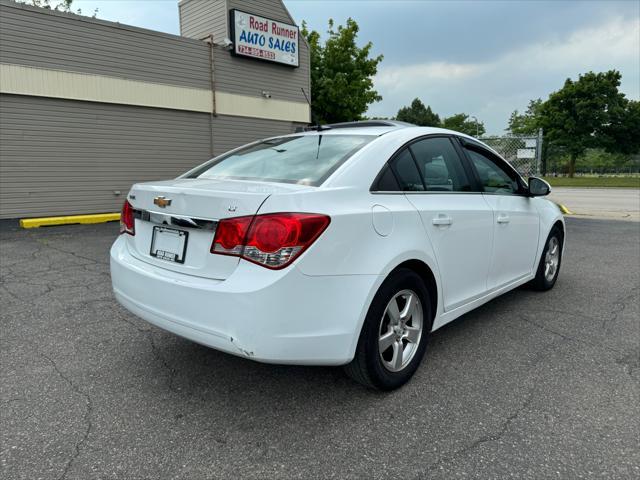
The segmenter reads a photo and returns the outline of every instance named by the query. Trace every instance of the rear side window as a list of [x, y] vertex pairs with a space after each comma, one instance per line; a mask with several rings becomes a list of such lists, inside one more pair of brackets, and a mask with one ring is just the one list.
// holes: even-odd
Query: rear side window
[[403, 191], [424, 191], [424, 186], [415, 162], [412, 155], [406, 147], [395, 158], [392, 163], [392, 166], [400, 183], [400, 189]]
[[245, 147], [230, 154], [214, 159], [186, 175], [186, 178], [207, 178], [264, 181], [302, 184], [316, 186], [321, 184], [343, 163], [351, 156], [375, 137], [368, 135], [326, 135], [318, 134], [270, 139]]
[[378, 179], [376, 190], [381, 191], [397, 191], [401, 190], [394, 174], [388, 164], [385, 166], [379, 176]]
[[443, 137], [423, 139], [411, 144], [410, 148], [415, 158], [416, 162], [424, 179], [426, 191], [463, 192], [472, 191], [471, 183], [460, 158], [450, 139]]

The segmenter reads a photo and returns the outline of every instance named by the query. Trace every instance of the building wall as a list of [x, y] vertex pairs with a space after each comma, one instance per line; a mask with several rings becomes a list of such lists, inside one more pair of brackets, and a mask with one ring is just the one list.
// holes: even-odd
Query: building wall
[[295, 24], [295, 22], [286, 8], [280, 0], [227, 0], [227, 7], [230, 9], [237, 9], [252, 13], [286, 23]]
[[202, 40], [212, 33], [215, 42], [220, 43], [228, 36], [227, 30], [228, 20], [226, 0], [181, 0], [179, 3], [180, 25], [181, 35], [188, 37]]
[[[1, 218], [49, 215], [62, 215], [119, 211], [126, 193], [133, 183], [173, 178], [211, 158], [210, 115], [192, 112], [179, 112], [171, 110], [15, 95], [0, 95], [0, 206]], [[261, 137], [277, 135], [294, 130], [293, 123], [231, 116], [213, 118], [213, 148], [215, 156]]]
[[70, 14], [45, 11], [6, 0], [0, 0], [0, 63], [23, 65], [48, 69], [103, 75], [157, 83], [210, 89], [209, 50], [207, 44], [195, 40]]
[[291, 122], [280, 122], [262, 119], [236, 116], [224, 116], [220, 115], [213, 118], [213, 128], [214, 134], [213, 138], [214, 154], [219, 155], [229, 150], [256, 140], [260, 138], [265, 138], [273, 136], [281, 135], [285, 132], [293, 132], [296, 127], [304, 125], [299, 123]]
[[[268, 91], [271, 95], [273, 100], [283, 100], [295, 102], [307, 105], [302, 89], [309, 95], [309, 57], [304, 55], [300, 55], [300, 67], [296, 68], [269, 63], [258, 60], [236, 57], [231, 56], [227, 50], [215, 49], [214, 63], [216, 72], [215, 83], [216, 91], [228, 92], [248, 96], [261, 96], [262, 91]], [[301, 46], [301, 53], [305, 50]]]
[[[228, 50], [220, 47], [214, 50], [215, 90], [243, 95], [260, 97], [263, 91], [268, 91], [274, 100], [282, 100], [307, 104], [303, 90], [310, 99], [310, 71], [309, 48], [305, 40], [299, 41], [299, 67], [295, 68], [263, 61], [232, 56]], [[179, 3], [181, 20], [181, 35], [201, 39], [212, 33], [216, 43], [221, 44], [225, 37], [230, 38], [228, 13], [229, 9], [238, 9], [286, 23], [296, 24], [280, 0], [183, 0]], [[222, 18], [226, 19], [223, 24]]]
[[0, 214], [2, 218], [49, 215], [58, 215], [118, 211], [129, 188], [136, 182], [173, 178], [210, 157], [209, 114], [140, 107], [14, 95], [0, 95], [0, 203]]
[[[308, 83], [308, 68], [293, 69], [233, 58], [227, 51], [202, 41], [18, 4], [8, 0], [0, 0], [0, 219], [118, 211], [132, 183], [172, 178], [218, 154], [257, 139], [292, 132], [296, 126], [308, 120], [308, 106], [300, 101], [294, 90]], [[210, 53], [214, 56], [214, 75], [216, 84], [212, 84]], [[271, 90], [272, 99], [262, 98], [261, 90]], [[308, 57], [301, 53], [301, 65], [308, 65]], [[242, 82], [241, 74], [253, 77], [249, 82]], [[216, 8], [219, 1], [202, 3]]]

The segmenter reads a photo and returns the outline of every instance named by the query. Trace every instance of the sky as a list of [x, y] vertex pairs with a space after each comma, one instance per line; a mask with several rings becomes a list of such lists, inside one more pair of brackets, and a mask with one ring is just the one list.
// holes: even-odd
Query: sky
[[[502, 134], [513, 109], [525, 110], [530, 99], [543, 98], [562, 87], [564, 80], [589, 71], [619, 70], [622, 74], [621, 91], [634, 100], [640, 99], [640, 1], [516, 0], [454, 0], [450, 1], [352, 0], [333, 1], [321, 0], [285, 0], [285, 4], [298, 24], [305, 20], [311, 28], [325, 33], [329, 17], [339, 24], [351, 16], [360, 26], [359, 43], [373, 42], [373, 55], [384, 54], [373, 84], [384, 99], [370, 106], [368, 116], [394, 116], [398, 109], [417, 97], [443, 117], [464, 111], [484, 122], [489, 134]], [[100, 18], [179, 35], [177, 0], [75, 0], [73, 8], [81, 8], [83, 14], [91, 14], [96, 7]]]

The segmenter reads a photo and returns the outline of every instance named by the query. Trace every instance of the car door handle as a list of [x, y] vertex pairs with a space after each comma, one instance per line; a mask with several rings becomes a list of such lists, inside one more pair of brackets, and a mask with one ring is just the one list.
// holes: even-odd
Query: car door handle
[[450, 216], [444, 215], [438, 215], [438, 216], [432, 219], [432, 224], [438, 226], [447, 226], [452, 224], [452, 219]]
[[508, 215], [504, 214], [500, 214], [497, 218], [497, 223], [502, 224], [504, 224], [509, 223], [510, 219]]

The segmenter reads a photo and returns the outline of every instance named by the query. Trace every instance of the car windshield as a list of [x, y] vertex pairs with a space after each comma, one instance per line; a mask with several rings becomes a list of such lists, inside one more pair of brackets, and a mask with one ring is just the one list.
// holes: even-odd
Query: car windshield
[[227, 155], [214, 159], [188, 174], [185, 178], [220, 178], [292, 183], [316, 186], [321, 184], [347, 159], [375, 137], [370, 135], [325, 135], [319, 134], [276, 138], [265, 140], [248, 146]]

